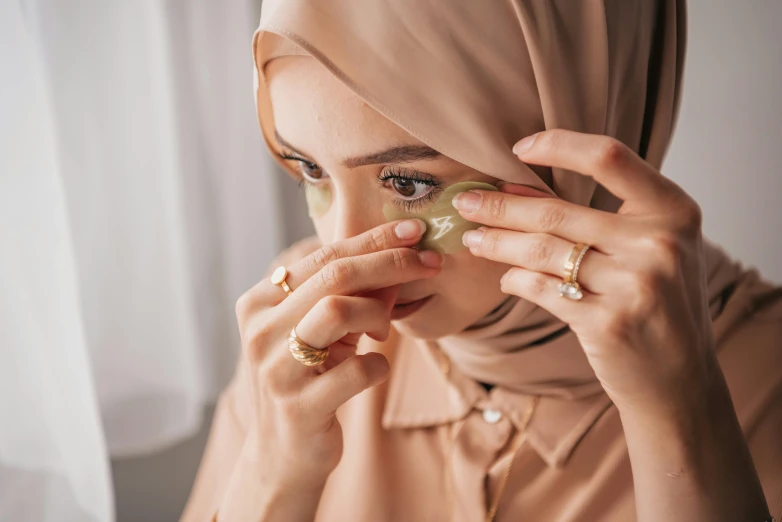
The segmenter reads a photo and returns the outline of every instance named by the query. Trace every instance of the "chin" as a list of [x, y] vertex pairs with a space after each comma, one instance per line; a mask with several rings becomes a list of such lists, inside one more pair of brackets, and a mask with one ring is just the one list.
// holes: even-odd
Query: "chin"
[[450, 314], [445, 311], [438, 303], [440, 296], [436, 296], [433, 300], [424, 307], [413, 314], [405, 318], [392, 321], [393, 325], [397, 331], [404, 335], [424, 340], [432, 341], [444, 337], [458, 333], [468, 327], [469, 323], [463, 325]]

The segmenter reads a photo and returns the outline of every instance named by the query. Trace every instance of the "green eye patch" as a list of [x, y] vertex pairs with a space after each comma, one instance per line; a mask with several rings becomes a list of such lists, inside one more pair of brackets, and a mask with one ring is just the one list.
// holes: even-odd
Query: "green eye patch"
[[433, 250], [445, 254], [451, 254], [465, 248], [462, 242], [462, 236], [466, 231], [480, 228], [480, 224], [464, 220], [452, 204], [453, 198], [458, 194], [474, 189], [498, 191], [494, 185], [480, 182], [460, 182], [446, 188], [442, 194], [432, 206], [420, 213], [410, 213], [400, 210], [392, 205], [384, 205], [383, 214], [388, 221], [403, 219], [418, 218], [423, 220], [427, 224], [427, 229], [422, 239], [415, 247], [422, 249]]
[[318, 218], [324, 215], [330, 208], [332, 201], [332, 193], [330, 184], [326, 183], [314, 185], [309, 183], [305, 185], [305, 198], [307, 203], [309, 216], [312, 218]]

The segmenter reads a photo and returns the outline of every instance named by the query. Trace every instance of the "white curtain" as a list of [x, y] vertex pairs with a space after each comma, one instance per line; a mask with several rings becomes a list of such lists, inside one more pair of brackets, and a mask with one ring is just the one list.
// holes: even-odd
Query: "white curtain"
[[232, 373], [239, 345], [233, 309], [238, 296], [257, 281], [282, 243], [278, 201], [284, 189], [260, 139], [253, 103], [250, 39], [260, 13], [258, 0], [211, 1], [207, 0], [112, 2], [104, 0], [3, 0], [0, 4], [0, 75], [0, 230], [2, 234], [0, 272], [0, 521], [110, 521], [114, 512], [106, 457], [142, 454], [174, 444], [198, 430], [204, 405], [213, 399]]
[[82, 520], [87, 522], [112, 520], [113, 508], [107, 462], [81, 316], [70, 228], [63, 193], [63, 180], [40, 53], [28, 30], [18, 4], [4, 1], [0, 5], [0, 53], [3, 70], [0, 85], [0, 269], [0, 459], [0, 520], [53, 522]]

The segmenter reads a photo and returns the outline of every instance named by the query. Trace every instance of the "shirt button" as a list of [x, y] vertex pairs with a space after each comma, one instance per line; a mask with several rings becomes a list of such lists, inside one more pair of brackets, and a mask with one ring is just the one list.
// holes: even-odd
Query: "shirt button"
[[486, 409], [482, 411], [483, 418], [487, 423], [494, 424], [498, 422], [502, 418], [502, 414], [499, 410], [493, 409]]

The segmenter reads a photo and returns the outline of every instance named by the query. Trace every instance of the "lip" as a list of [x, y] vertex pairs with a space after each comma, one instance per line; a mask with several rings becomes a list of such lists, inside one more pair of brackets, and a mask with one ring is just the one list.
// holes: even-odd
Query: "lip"
[[419, 310], [430, 301], [433, 296], [433, 294], [424, 298], [412, 301], [402, 302], [394, 305], [391, 311], [391, 320], [399, 320], [408, 317]]

